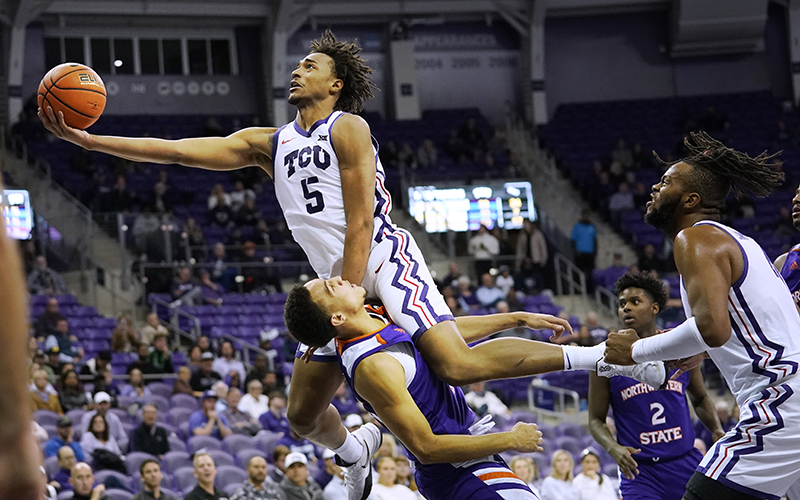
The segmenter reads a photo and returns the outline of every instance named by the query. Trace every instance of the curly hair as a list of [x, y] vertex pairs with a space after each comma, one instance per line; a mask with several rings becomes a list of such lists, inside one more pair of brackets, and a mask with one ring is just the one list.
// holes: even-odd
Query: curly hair
[[[692, 132], [683, 141], [690, 155], [680, 160], [693, 167], [687, 188], [698, 191], [703, 208], [717, 208], [721, 207], [731, 190], [738, 199], [750, 192], [758, 197], [766, 197], [784, 181], [784, 173], [774, 169], [781, 166], [783, 162], [776, 159], [782, 152], [769, 154], [765, 151], [755, 157], [751, 157], [746, 154], [728, 147], [704, 132]], [[654, 153], [657, 159], [663, 164], [668, 164]]]
[[309, 48], [312, 53], [322, 53], [332, 58], [331, 71], [336, 78], [343, 80], [344, 84], [336, 103], [334, 109], [352, 113], [359, 113], [363, 108], [363, 103], [374, 96], [373, 90], [378, 90], [374, 83], [370, 80], [369, 76], [373, 71], [360, 56], [361, 48], [355, 43], [337, 41], [331, 30], [327, 29], [320, 38], [312, 41]]
[[627, 272], [616, 281], [613, 293], [618, 296], [625, 290], [633, 287], [642, 289], [647, 293], [651, 300], [659, 306], [659, 311], [663, 311], [668, 297], [662, 281], [646, 272]]
[[288, 330], [297, 340], [311, 347], [321, 347], [326, 345], [337, 335], [337, 331], [331, 322], [331, 315], [326, 313], [322, 308], [313, 301], [309, 290], [304, 285], [297, 285], [288, 294], [284, 309], [284, 318]]

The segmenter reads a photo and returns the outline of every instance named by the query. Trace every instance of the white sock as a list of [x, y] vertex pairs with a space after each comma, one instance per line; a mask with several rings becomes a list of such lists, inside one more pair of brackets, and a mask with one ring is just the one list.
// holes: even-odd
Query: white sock
[[562, 350], [564, 358], [564, 371], [586, 370], [595, 371], [597, 362], [604, 357], [605, 346], [605, 342], [592, 347], [583, 347], [566, 345], [562, 346]]
[[349, 464], [355, 463], [362, 457], [363, 451], [363, 444], [353, 437], [352, 433], [347, 432], [347, 436], [343, 444], [339, 447], [331, 450], [341, 458], [341, 460]]

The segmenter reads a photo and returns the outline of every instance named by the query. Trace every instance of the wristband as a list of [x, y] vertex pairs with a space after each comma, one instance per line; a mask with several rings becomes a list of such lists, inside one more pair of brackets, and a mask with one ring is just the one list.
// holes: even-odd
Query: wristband
[[682, 359], [705, 351], [710, 348], [705, 342], [697, 326], [695, 317], [691, 317], [670, 331], [636, 341], [631, 347], [631, 356], [634, 362], [639, 363], [653, 361], [665, 361]]

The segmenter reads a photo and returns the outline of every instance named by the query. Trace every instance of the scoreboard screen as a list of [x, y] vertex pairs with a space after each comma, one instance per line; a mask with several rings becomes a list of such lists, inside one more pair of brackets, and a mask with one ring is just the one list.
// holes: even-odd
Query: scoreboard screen
[[477, 230], [482, 224], [491, 229], [496, 225], [508, 229], [518, 229], [522, 227], [525, 219], [533, 221], [537, 218], [530, 182], [516, 181], [490, 181], [485, 183], [470, 185], [442, 183], [435, 185], [409, 187], [409, 213], [430, 233], [453, 231], [461, 232]]
[[2, 206], [4, 222], [9, 236], [15, 239], [22, 240], [30, 239], [33, 226], [33, 212], [31, 208], [29, 193], [25, 190], [21, 190], [5, 189], [0, 196], [0, 206]]

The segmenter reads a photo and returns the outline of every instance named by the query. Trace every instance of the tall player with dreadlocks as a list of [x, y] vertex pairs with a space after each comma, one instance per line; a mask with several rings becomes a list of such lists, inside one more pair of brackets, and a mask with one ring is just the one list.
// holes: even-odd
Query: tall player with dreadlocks
[[756, 241], [718, 222], [721, 206], [731, 190], [738, 196], [746, 192], [762, 197], [767, 196], [783, 180], [783, 174], [773, 171], [776, 155], [762, 154], [753, 158], [729, 148], [704, 133], [694, 133], [685, 142], [690, 155], [669, 167], [653, 190], [652, 201], [648, 203], [645, 219], [674, 242], [674, 257], [681, 276], [681, 293], [688, 320], [669, 332], [642, 339], [632, 329], [609, 335], [605, 358], [606, 362], [622, 364], [647, 361], [681, 359], [706, 351], [719, 368], [737, 399], [741, 415], [738, 424], [712, 446], [687, 484], [684, 498], [691, 500], [732, 499], [779, 499], [800, 476], [800, 381], [796, 376], [800, 359], [800, 319], [788, 288]]

